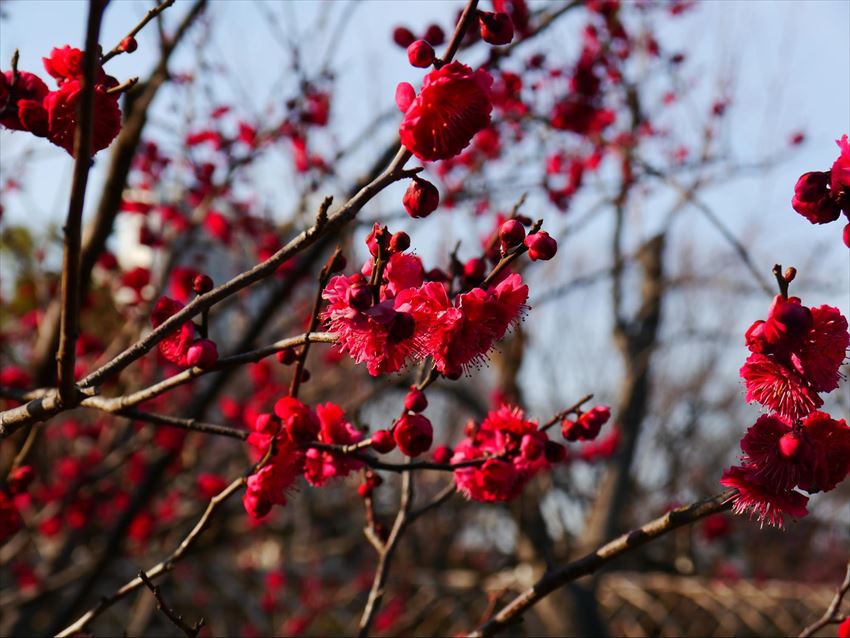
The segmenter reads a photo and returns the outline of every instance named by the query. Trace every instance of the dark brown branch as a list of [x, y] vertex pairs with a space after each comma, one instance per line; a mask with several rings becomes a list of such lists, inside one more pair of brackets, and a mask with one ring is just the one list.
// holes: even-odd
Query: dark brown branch
[[[155, 566], [145, 572], [146, 577], [151, 580], [173, 569], [175, 564], [180, 560], [197, 541], [201, 534], [207, 527], [213, 515], [220, 505], [241, 488], [245, 481], [245, 477], [240, 477], [232, 482], [221, 492], [211, 499], [200, 519], [189, 533], [171, 554]], [[112, 595], [102, 598], [98, 604], [84, 614], [74, 622], [57, 633], [57, 638], [67, 637], [83, 631], [91, 621], [124, 597], [143, 586], [145, 581], [138, 576], [128, 582]]]
[[178, 614], [166, 604], [161, 592], [160, 587], [153, 583], [144, 571], [140, 571], [138, 576], [149, 590], [151, 591], [157, 602], [157, 609], [161, 611], [169, 620], [189, 638], [196, 638], [201, 628], [204, 624], [204, 618], [202, 617], [191, 626], [184, 621], [182, 616]]
[[732, 490], [693, 504], [672, 510], [660, 517], [605, 544], [596, 550], [562, 567], [547, 572], [530, 588], [522, 593], [502, 609], [479, 629], [469, 634], [470, 637], [491, 636], [501, 629], [520, 622], [524, 613], [558, 588], [583, 576], [591, 574], [612, 560], [676, 529], [693, 523], [713, 514], [727, 510], [731, 507], [731, 500], [736, 492]]
[[95, 78], [98, 68], [98, 41], [102, 18], [106, 4], [105, 0], [90, 0], [87, 26], [82, 85], [74, 144], [75, 161], [69, 205], [64, 229], [64, 253], [61, 282], [60, 336], [57, 357], [57, 368], [59, 395], [63, 404], [71, 404], [75, 397], [75, 381], [74, 376], [76, 343], [79, 331], [80, 296], [79, 277], [82, 218], [92, 154], [94, 91]]
[[835, 595], [827, 609], [821, 618], [814, 623], [808, 626], [799, 634], [799, 638], [808, 638], [827, 625], [842, 622], [845, 618], [840, 615], [839, 612], [843, 599], [850, 591], [850, 561], [848, 561], [845, 576], [843, 581], [837, 590]]
[[[317, 288], [311, 312], [310, 321], [305, 337], [305, 344], [298, 355], [289, 391], [290, 396], [297, 397], [299, 389], [303, 376], [310, 345], [309, 337], [318, 327], [323, 292], [335, 265], [341, 257], [341, 250], [338, 246], [319, 273]], [[327, 211], [333, 198], [327, 197], [323, 203], [316, 221], [317, 228], [321, 228], [327, 221]]]
[[578, 411], [582, 405], [593, 399], [594, 394], [588, 394], [569, 407], [559, 412], [555, 415], [540, 428], [541, 431], [545, 431], [561, 421], [567, 416]]

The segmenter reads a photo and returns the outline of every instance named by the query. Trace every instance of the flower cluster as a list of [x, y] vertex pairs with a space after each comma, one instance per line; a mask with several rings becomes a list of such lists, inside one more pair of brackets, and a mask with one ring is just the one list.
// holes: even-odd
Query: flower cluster
[[[792, 200], [792, 208], [813, 224], [824, 224], [836, 221], [842, 212], [850, 222], [850, 142], [846, 134], [836, 141], [840, 149], [840, 154], [829, 171], [814, 171], [803, 174], [796, 183]], [[850, 223], [844, 226], [843, 237], [844, 242], [850, 249]]]
[[482, 465], [454, 469], [455, 480], [459, 491], [472, 500], [488, 502], [503, 502], [515, 498], [538, 472], [549, 467], [551, 463], [564, 460], [567, 452], [562, 445], [550, 440], [545, 432], [538, 429], [538, 422], [526, 420], [521, 409], [503, 404], [499, 409], [491, 413], [478, 425], [473, 422], [467, 425], [467, 436], [455, 447], [451, 462], [460, 463], [477, 459], [488, 458]]
[[[439, 371], [450, 378], [460, 376], [466, 366], [481, 361], [524, 310], [529, 291], [518, 274], [507, 274], [493, 287], [474, 287], [451, 298], [446, 281], [425, 281], [443, 277], [432, 272], [426, 273], [420, 259], [399, 249], [406, 244], [376, 225], [366, 242], [376, 259], [365, 264], [362, 272], [347, 276], [339, 275], [329, 280], [322, 297], [330, 303], [322, 315], [329, 328], [337, 333], [340, 350], [348, 352], [357, 363], [365, 363], [371, 375], [399, 371], [407, 362], [432, 357]], [[473, 278], [481, 283], [483, 271]], [[486, 265], [479, 259], [481, 270]]]
[[[57, 81], [58, 89], [51, 92], [42, 79], [35, 74], [23, 71], [6, 71], [0, 75], [0, 123], [8, 129], [27, 131], [39, 137], [44, 137], [54, 144], [63, 148], [73, 156], [80, 98], [82, 93], [83, 65], [84, 52], [66, 45], [62, 48], [53, 48], [50, 57], [43, 59], [45, 70]], [[121, 129], [121, 113], [118, 105], [119, 93], [108, 91], [118, 85], [118, 80], [108, 75], [98, 66], [94, 89], [93, 114], [92, 155], [109, 146]]]
[[346, 445], [359, 442], [363, 435], [348, 421], [341, 407], [331, 403], [317, 406], [315, 411], [297, 399], [287, 395], [275, 403], [274, 414], [262, 413], [257, 416], [247, 441], [269, 456], [266, 463], [248, 478], [243, 503], [247, 512], [256, 519], [267, 515], [273, 505], [285, 505], [287, 492], [293, 485], [301, 473], [311, 485], [320, 486], [330, 479], [345, 476], [361, 467], [361, 461], [341, 453], [310, 447], [311, 443], [334, 445]]
[[[798, 490], [812, 493], [834, 489], [850, 472], [850, 430], [844, 420], [834, 420], [828, 414], [815, 410], [824, 403], [819, 394], [837, 389], [840, 375], [839, 368], [845, 359], [850, 338], [847, 321], [836, 308], [825, 306], [808, 308], [797, 298], [780, 294], [774, 299], [766, 320], [756, 321], [746, 333], [746, 342], [751, 354], [741, 371], [747, 390], [747, 400], [759, 402], [770, 410], [771, 414], [761, 416], [741, 440], [742, 463], [725, 471], [721, 483], [737, 489], [733, 509], [738, 514], [748, 512], [762, 523], [783, 527], [785, 514], [797, 518], [805, 516], [808, 497]], [[785, 288], [793, 277], [793, 270], [785, 274]]]

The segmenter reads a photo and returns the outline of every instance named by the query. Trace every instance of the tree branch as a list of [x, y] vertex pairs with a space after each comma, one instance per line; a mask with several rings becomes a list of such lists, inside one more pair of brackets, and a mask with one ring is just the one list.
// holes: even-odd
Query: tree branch
[[612, 560], [676, 529], [730, 508], [732, 496], [737, 492], [730, 490], [705, 500], [669, 511], [664, 515], [607, 543], [596, 550], [560, 568], [550, 571], [542, 576], [532, 587], [519, 595], [479, 629], [470, 633], [470, 637], [492, 636], [499, 630], [520, 622], [524, 613], [552, 592], [579, 577], [591, 574]]
[[76, 343], [79, 331], [80, 296], [79, 279], [82, 217], [90, 167], [92, 162], [92, 144], [95, 77], [98, 69], [98, 41], [102, 18], [106, 4], [105, 0], [90, 0], [81, 94], [78, 110], [74, 144], [75, 161], [71, 193], [64, 231], [65, 244], [61, 282], [60, 334], [57, 356], [57, 367], [59, 394], [62, 404], [70, 404], [74, 401], [75, 387], [74, 371]]

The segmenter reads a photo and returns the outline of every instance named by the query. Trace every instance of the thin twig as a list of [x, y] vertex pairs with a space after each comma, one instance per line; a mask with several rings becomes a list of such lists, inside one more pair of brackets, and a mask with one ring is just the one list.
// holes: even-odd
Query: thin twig
[[[152, 580], [163, 574], [172, 570], [176, 564], [197, 541], [201, 534], [205, 530], [218, 507], [245, 484], [246, 478], [242, 476], [232, 482], [223, 490], [211, 499], [203, 514], [194, 527], [171, 554], [152, 568], [145, 571], [146, 577]], [[74, 622], [56, 634], [57, 638], [67, 637], [83, 631], [90, 622], [120, 600], [144, 585], [142, 578], [138, 576], [131, 580], [110, 596], [102, 598], [98, 604], [81, 616]]]
[[385, 591], [385, 586], [391, 562], [399, 541], [409, 521], [413, 498], [413, 487], [412, 474], [409, 470], [402, 473], [402, 481], [400, 505], [390, 534], [379, 555], [379, 559], [372, 585], [360, 621], [358, 634], [361, 638], [368, 635], [373, 621], [381, 605]]
[[504, 607], [479, 629], [469, 633], [470, 637], [491, 636], [501, 629], [520, 622], [524, 613], [552, 592], [579, 577], [591, 574], [610, 561], [624, 554], [680, 527], [691, 524], [706, 517], [730, 508], [732, 498], [736, 492], [731, 490], [702, 501], [672, 510], [660, 517], [607, 543], [595, 551], [564, 566], [547, 572], [530, 588], [526, 590]]
[[191, 626], [184, 621], [182, 616], [177, 613], [167, 605], [163, 597], [159, 586], [155, 585], [150, 579], [144, 571], [139, 571], [138, 576], [153, 594], [157, 602], [157, 609], [161, 611], [169, 620], [189, 638], [196, 638], [205, 621], [202, 617]]
[[584, 403], [585, 403], [593, 399], [594, 394], [588, 394], [569, 407], [559, 412], [550, 419], [543, 425], [540, 428], [541, 431], [545, 431], [561, 421], [567, 416], [578, 411]]
[[826, 625], [841, 622], [845, 619], [839, 613], [840, 607], [844, 598], [850, 591], [850, 561], [848, 561], [845, 576], [843, 581], [837, 590], [835, 595], [826, 611], [820, 619], [814, 623], [808, 626], [799, 634], [799, 638], [808, 638]]
[[[335, 266], [341, 256], [342, 249], [338, 246], [319, 273], [316, 293], [311, 313], [309, 325], [305, 335], [305, 343], [298, 355], [289, 391], [290, 397], [297, 397], [300, 385], [303, 380], [304, 371], [310, 346], [310, 335], [317, 329], [319, 322], [319, 317], [322, 301], [322, 295]], [[326, 198], [317, 217], [316, 223], [317, 227], [323, 226], [327, 221], [327, 209], [330, 204], [331, 198]]]
[[141, 21], [111, 50], [101, 57], [101, 64], [104, 64], [114, 57], [125, 52], [122, 46], [122, 44], [126, 38], [133, 38], [143, 29], [145, 25], [156, 17], [166, 9], [174, 4], [175, 0], [166, 0], [149, 11], [148, 11]]

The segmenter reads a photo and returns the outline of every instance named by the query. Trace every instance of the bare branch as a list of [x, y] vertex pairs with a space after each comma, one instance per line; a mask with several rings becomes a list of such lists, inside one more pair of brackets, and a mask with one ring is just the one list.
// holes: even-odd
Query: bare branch
[[182, 616], [178, 614], [166, 604], [163, 597], [159, 586], [155, 585], [143, 570], [137, 575], [153, 594], [157, 602], [157, 609], [161, 611], [169, 620], [189, 638], [195, 638], [204, 624], [204, 618], [202, 617], [191, 626], [185, 623]]
[[827, 625], [841, 622], [845, 619], [839, 613], [840, 607], [844, 598], [850, 591], [850, 560], [848, 562], [844, 579], [827, 609], [821, 618], [814, 623], [808, 626], [799, 634], [799, 638], [808, 638]]
[[552, 570], [543, 575], [533, 586], [519, 595], [479, 629], [470, 633], [470, 637], [491, 636], [501, 629], [521, 621], [524, 613], [552, 592], [577, 578], [593, 573], [612, 560], [680, 527], [691, 524], [706, 517], [731, 508], [731, 498], [737, 493], [733, 490], [693, 504], [675, 509], [658, 518], [607, 543], [598, 549], [560, 568]]
[[99, 32], [106, 3], [102, 0], [91, 0], [89, 7], [81, 93], [74, 144], [75, 161], [70, 200], [64, 229], [64, 240], [65, 246], [61, 282], [60, 336], [57, 356], [59, 393], [62, 403], [70, 404], [74, 401], [75, 387], [74, 375], [76, 343], [79, 331], [80, 295], [79, 278], [82, 217], [91, 163], [92, 149], [94, 97], [94, 86], [98, 65], [97, 57]]

